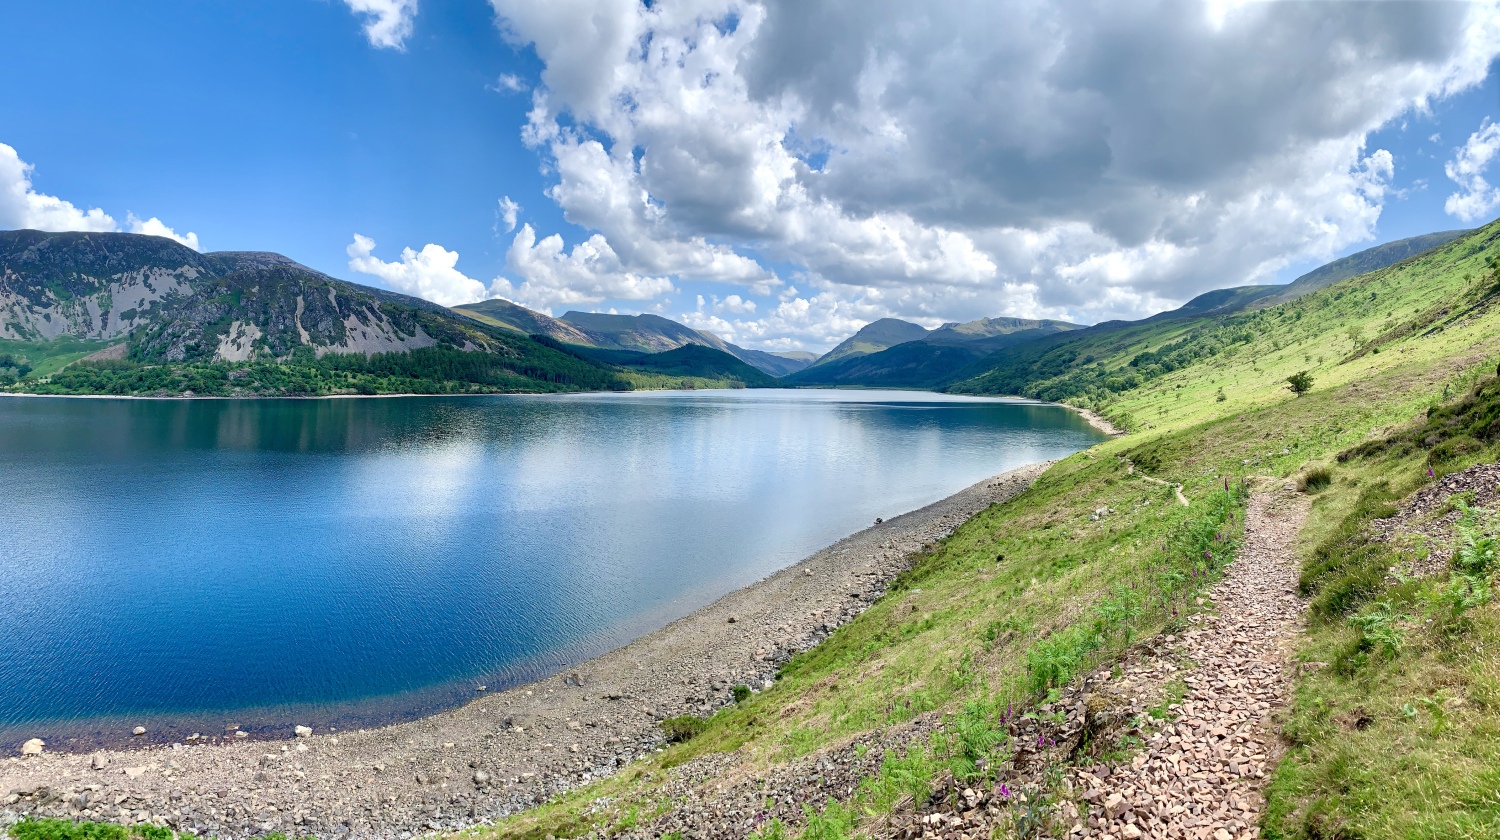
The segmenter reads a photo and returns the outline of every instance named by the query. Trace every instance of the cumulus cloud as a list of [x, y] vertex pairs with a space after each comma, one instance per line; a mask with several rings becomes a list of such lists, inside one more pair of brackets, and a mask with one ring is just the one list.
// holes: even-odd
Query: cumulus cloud
[[402, 250], [400, 262], [385, 262], [372, 255], [376, 245], [374, 239], [355, 233], [352, 243], [346, 249], [351, 270], [379, 278], [390, 289], [425, 299], [444, 306], [451, 306], [483, 300], [487, 295], [486, 285], [456, 270], [459, 253], [429, 243], [419, 252], [407, 247]]
[[1500, 151], [1500, 126], [1486, 118], [1479, 130], [1473, 133], [1462, 148], [1458, 149], [1454, 158], [1445, 164], [1446, 176], [1459, 185], [1459, 190], [1449, 195], [1445, 202], [1445, 212], [1471, 223], [1490, 216], [1500, 204], [1500, 188], [1490, 184], [1485, 176], [1491, 162]]
[[21, 159], [13, 147], [0, 142], [0, 228], [33, 229], [48, 231], [114, 231], [119, 228], [114, 219], [99, 208], [84, 210], [61, 198], [36, 192], [33, 188], [31, 178], [33, 166]]
[[497, 220], [503, 223], [507, 233], [515, 231], [518, 215], [522, 208], [518, 203], [514, 201], [508, 196], [504, 196], [498, 201], [497, 214]]
[[387, 48], [403, 51], [407, 39], [411, 36], [418, 9], [418, 0], [344, 0], [347, 8], [364, 19], [363, 30], [370, 44], [378, 48]]
[[595, 234], [566, 252], [562, 236], [553, 234], [538, 241], [531, 224], [524, 224], [517, 233], [507, 254], [507, 269], [522, 280], [518, 285], [505, 278], [498, 278], [490, 288], [493, 293], [549, 313], [556, 307], [588, 305], [607, 300], [649, 300], [672, 291], [674, 286], [668, 277], [643, 275], [626, 269], [617, 255], [603, 236]]
[[190, 231], [183, 235], [178, 234], [158, 218], [153, 216], [143, 221], [131, 213], [127, 213], [127, 225], [129, 232], [139, 234], [165, 237], [173, 240], [196, 251], [201, 251], [197, 234]]
[[[13, 147], [0, 142], [0, 229], [32, 229], [50, 231], [115, 232], [121, 229], [114, 218], [99, 208], [82, 209], [61, 198], [37, 192], [33, 187], [31, 177], [34, 167], [21, 159]], [[125, 229], [131, 233], [166, 237], [195, 250], [201, 250], [197, 234], [192, 232], [180, 235], [156, 216], [143, 220], [128, 212]]]
[[[1500, 18], [1495, 3], [1242, 3], [1235, 0], [1111, 3], [1094, 0], [1036, 0], [1002, 5], [976, 0], [915, 4], [891, 0], [665, 0], [647, 5], [633, 0], [490, 0], [505, 38], [533, 48], [544, 67], [523, 134], [555, 179], [548, 193], [570, 221], [596, 232], [589, 250], [610, 258], [570, 262], [571, 279], [598, 296], [608, 285], [587, 273], [733, 283], [766, 297], [785, 285], [766, 265], [791, 265], [807, 294], [788, 295], [756, 317], [728, 321], [742, 339], [771, 347], [798, 337], [813, 344], [872, 317], [895, 315], [927, 323], [1005, 314], [1089, 321], [1151, 314], [1208, 289], [1267, 280], [1291, 262], [1321, 258], [1373, 237], [1396, 164], [1388, 151], [1366, 147], [1368, 134], [1481, 81], [1500, 48]], [[1460, 183], [1468, 195], [1488, 195], [1482, 173]], [[563, 259], [560, 239], [543, 264]], [[561, 271], [546, 286], [560, 296]]]

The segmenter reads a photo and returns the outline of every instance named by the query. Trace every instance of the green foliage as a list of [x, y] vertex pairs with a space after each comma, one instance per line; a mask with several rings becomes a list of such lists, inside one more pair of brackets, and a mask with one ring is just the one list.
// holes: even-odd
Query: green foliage
[[172, 840], [176, 838], [192, 838], [187, 834], [175, 834], [170, 828], [148, 825], [124, 826], [116, 824], [95, 822], [76, 822], [58, 819], [25, 818], [10, 828], [10, 836], [16, 840]]
[[752, 693], [751, 689], [745, 685], [736, 685], [731, 688], [732, 697], [735, 703], [742, 703], [749, 699]]
[[1296, 373], [1286, 378], [1287, 388], [1299, 397], [1311, 390], [1313, 386], [1313, 379], [1308, 372], [1304, 370]]
[[810, 806], [804, 804], [804, 813], [806, 817], [806, 824], [800, 836], [801, 840], [844, 840], [852, 836], [858, 815], [854, 809], [846, 806], [836, 800], [830, 800], [821, 812], [816, 811]]
[[691, 715], [683, 715], [662, 720], [659, 725], [669, 743], [681, 743], [691, 740], [704, 732], [708, 724], [707, 719]]

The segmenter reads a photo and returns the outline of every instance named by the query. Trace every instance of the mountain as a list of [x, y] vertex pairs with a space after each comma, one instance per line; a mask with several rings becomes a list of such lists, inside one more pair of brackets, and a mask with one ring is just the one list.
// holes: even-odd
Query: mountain
[[[788, 384], [811, 386], [936, 387], [979, 359], [999, 349], [1060, 333], [1080, 329], [1078, 325], [1057, 321], [1002, 317], [981, 319], [965, 323], [948, 323], [929, 331], [917, 325], [895, 319], [882, 319], [867, 326], [806, 369], [785, 378]], [[882, 347], [884, 342], [912, 334], [920, 337]]]
[[1301, 276], [1285, 286], [1277, 294], [1260, 299], [1255, 305], [1263, 307], [1287, 302], [1354, 276], [1367, 273], [1401, 262], [1448, 243], [1470, 232], [1470, 230], [1454, 230], [1432, 233], [1384, 243], [1328, 263]]
[[780, 387], [780, 381], [728, 353], [699, 344], [691, 343], [664, 352], [640, 355], [622, 362], [624, 366], [685, 378], [700, 378], [722, 382], [738, 382], [746, 387], [769, 388]]
[[546, 335], [555, 340], [567, 344], [583, 346], [594, 346], [594, 339], [574, 325], [554, 318], [500, 298], [454, 307], [454, 311], [490, 325], [512, 330], [528, 335]]
[[916, 324], [893, 318], [882, 318], [867, 325], [815, 361], [811, 367], [820, 366], [850, 356], [874, 353], [896, 345], [925, 338], [929, 330]]
[[923, 341], [904, 342], [877, 352], [852, 355], [793, 374], [785, 379], [786, 384], [804, 386], [852, 386], [908, 388], [933, 388], [982, 357], [983, 353], [963, 344], [934, 344]]
[[738, 347], [709, 332], [692, 329], [678, 322], [652, 314], [626, 315], [569, 311], [559, 320], [499, 298], [455, 307], [455, 311], [489, 324], [519, 331], [530, 335], [543, 334], [565, 344], [607, 352], [585, 353], [589, 357], [614, 363], [631, 357], [619, 353], [657, 353], [691, 344], [712, 348], [733, 356], [767, 374], [778, 377], [793, 373], [808, 366], [817, 356], [808, 352], [772, 353]]
[[[1389, 266], [1436, 248], [1470, 232], [1466, 229], [1427, 234], [1384, 243], [1325, 264], [1284, 285], [1253, 285], [1214, 290], [1197, 296], [1177, 309], [1159, 313], [1144, 320], [1149, 321], [1217, 314], [1224, 315], [1250, 308], [1262, 308], [1288, 302], [1348, 278]], [[1114, 322], [1124, 324], [1134, 322]]]
[[166, 238], [120, 233], [52, 233], [22, 230], [0, 232], [0, 336], [29, 358], [43, 357], [60, 344], [104, 348], [113, 365], [71, 366], [34, 385], [57, 392], [332, 393], [338, 392], [567, 390], [632, 387], [613, 368], [575, 357], [513, 331], [487, 325], [423, 300], [335, 279], [274, 253], [230, 252], [200, 254]]
[[693, 329], [677, 322], [653, 314], [623, 315], [568, 311], [561, 320], [585, 332], [591, 339], [590, 346], [606, 349], [632, 350], [654, 353], [691, 344], [709, 347], [731, 355], [772, 376], [781, 376], [801, 370], [806, 364], [797, 359], [757, 350], [746, 349], [724, 341], [713, 333]]

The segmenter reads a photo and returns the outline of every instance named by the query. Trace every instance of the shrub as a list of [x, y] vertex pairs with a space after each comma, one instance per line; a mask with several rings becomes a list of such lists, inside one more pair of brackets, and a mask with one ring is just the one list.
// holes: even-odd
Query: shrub
[[734, 685], [731, 690], [734, 702], [741, 703], [748, 699], [751, 694], [751, 689], [745, 685]]
[[1316, 467], [1306, 471], [1299, 481], [1298, 486], [1299, 491], [1305, 493], [1317, 493], [1329, 487], [1332, 482], [1332, 475], [1326, 467]]
[[669, 743], [681, 743], [690, 740], [703, 732], [707, 726], [706, 719], [691, 715], [684, 715], [663, 720], [659, 725], [663, 731]]

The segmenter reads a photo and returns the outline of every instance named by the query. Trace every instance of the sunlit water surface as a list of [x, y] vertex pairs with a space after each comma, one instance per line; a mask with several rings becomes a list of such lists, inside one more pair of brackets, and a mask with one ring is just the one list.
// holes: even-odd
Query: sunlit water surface
[[1072, 452], [1100, 439], [1076, 414], [1054, 406], [907, 392], [853, 391], [715, 391], [530, 397], [224, 401], [0, 399], [0, 745], [41, 734], [57, 747], [87, 748], [148, 722], [160, 741], [237, 724], [249, 730], [285, 729], [289, 721], [347, 728], [420, 716], [473, 697], [475, 683], [497, 688], [540, 677], [632, 640], [873, 522], [924, 505], [1004, 470]]

